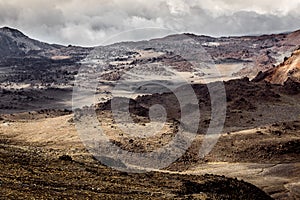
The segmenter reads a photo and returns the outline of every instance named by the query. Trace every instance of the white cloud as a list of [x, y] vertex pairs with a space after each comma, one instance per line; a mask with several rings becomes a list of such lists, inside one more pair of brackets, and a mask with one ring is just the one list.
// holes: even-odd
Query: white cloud
[[167, 4], [169, 7], [170, 13], [176, 16], [183, 16], [187, 14], [189, 14], [190, 10], [190, 9], [189, 5], [184, 2], [186, 1], [180, 0], [167, 0]]

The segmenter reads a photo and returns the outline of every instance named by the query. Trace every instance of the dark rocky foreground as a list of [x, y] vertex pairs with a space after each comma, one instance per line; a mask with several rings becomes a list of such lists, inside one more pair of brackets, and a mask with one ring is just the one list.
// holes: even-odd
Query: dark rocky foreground
[[256, 187], [241, 180], [227, 178], [223, 176], [205, 175], [201, 176], [173, 174], [154, 172], [138, 174], [130, 174], [113, 170], [99, 164], [89, 157], [86, 162], [75, 160], [68, 156], [59, 156], [54, 152], [48, 152], [42, 151], [37, 147], [28, 147], [26, 144], [10, 140], [1, 136], [0, 152], [0, 198], [3, 199], [250, 199], [262, 200], [273, 199]]

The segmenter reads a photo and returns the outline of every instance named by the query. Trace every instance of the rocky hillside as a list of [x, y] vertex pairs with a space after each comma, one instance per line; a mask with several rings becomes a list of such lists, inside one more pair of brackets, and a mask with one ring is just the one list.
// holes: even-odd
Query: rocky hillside
[[157, 42], [157, 41], [166, 43], [171, 42], [181, 41], [188, 36], [203, 46], [205, 50], [209, 53], [216, 64], [222, 66], [237, 65], [242, 69], [235, 73], [236, 75], [253, 77], [260, 71], [265, 71], [282, 62], [285, 57], [290, 55], [300, 44], [300, 30], [288, 33], [254, 36], [228, 37], [223, 37], [217, 38], [199, 35], [189, 34], [183, 34], [186, 36], [178, 35], [169, 36], [161, 39], [153, 40], [153, 42]]
[[4, 28], [0, 28], [0, 53], [2, 58], [9, 57], [13, 57], [33, 55], [40, 55], [40, 56], [47, 51], [53, 50], [58, 48], [61, 46], [52, 45], [35, 40], [32, 39], [25, 35], [21, 32], [18, 30], [7, 27], [2, 27]]
[[258, 74], [258, 76], [253, 80], [258, 81], [264, 80], [274, 84], [283, 84], [289, 79], [290, 79], [295, 82], [300, 82], [300, 49], [296, 50], [296, 52], [295, 50], [289, 58], [285, 58], [284, 62], [273, 68], [262, 73], [262, 72]]
[[55, 61], [60, 60], [75, 60], [77, 61], [85, 57], [88, 53], [90, 49], [86, 48], [70, 46], [66, 47], [61, 45], [44, 43], [37, 40], [32, 39], [27, 36], [20, 31], [9, 27], [0, 28], [0, 65], [10, 66], [17, 65], [21, 62], [22, 66], [24, 60], [28, 60], [33, 62], [38, 59], [42, 59], [44, 63], [47, 59]]

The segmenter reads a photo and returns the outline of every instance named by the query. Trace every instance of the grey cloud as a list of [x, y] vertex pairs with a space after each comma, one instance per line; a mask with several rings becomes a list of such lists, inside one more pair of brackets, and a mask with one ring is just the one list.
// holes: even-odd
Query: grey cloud
[[[300, 7], [300, 0], [291, 0], [287, 2], [280, 0], [262, 0], [253, 4], [253, 1], [224, 0], [213, 0], [209, 1], [193, 0], [155, 0], [151, 1], [137, 0], [88, 0], [84, 1], [78, 0], [67, 0], [63, 1], [57, 0], [48, 1], [44, 0], [14, 0], [8, 1], [4, 0], [0, 0], [0, 26], [11, 26], [20, 29], [30, 36], [45, 41], [53, 43], [72, 44], [88, 46], [98, 45], [109, 38], [113, 35], [132, 29], [150, 27], [158, 27], [171, 29], [180, 32], [192, 32], [198, 34], [205, 34], [214, 36], [229, 35], [257, 34], [264, 33], [281, 32], [300, 28], [300, 15], [298, 11]], [[146, 39], [154, 35], [139, 32], [129, 39]], [[121, 40], [126, 38], [118, 37]]]

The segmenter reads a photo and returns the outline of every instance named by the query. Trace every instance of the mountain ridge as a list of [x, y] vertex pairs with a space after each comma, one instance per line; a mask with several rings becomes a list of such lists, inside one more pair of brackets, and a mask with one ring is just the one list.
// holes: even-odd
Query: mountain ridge
[[27, 36], [19, 30], [8, 27], [3, 27], [1, 28], [0, 29], [0, 53], [1, 57], [5, 58], [8, 57], [23, 57], [27, 55], [36, 56], [44, 56], [45, 51], [48, 51], [57, 49], [57, 47], [56, 46], [33, 39]]
[[[290, 55], [293, 51], [299, 47], [300, 43], [300, 30], [288, 33], [275, 34], [255, 36], [243, 36], [213, 37], [202, 35], [196, 35], [192, 33], [185, 33], [165, 36], [165, 37], [133, 42], [133, 41], [115, 43], [105, 46], [92, 47], [90, 48], [70, 45], [64, 46], [56, 44], [50, 44], [33, 39], [27, 36], [19, 30], [5, 26], [0, 29], [0, 54], [4, 65], [11, 65], [9, 59], [14, 61], [18, 59], [21, 60], [25, 58], [32, 58], [56, 60], [72, 59], [77, 62], [85, 58], [90, 54], [93, 49], [98, 48], [102, 48], [113, 47], [117, 49], [125, 47], [127, 49], [133, 51], [138, 51], [148, 49], [159, 52], [162, 45], [166, 50], [169, 44], [176, 43], [180, 45], [184, 43], [188, 48], [198, 48], [199, 43], [211, 57], [215, 64], [221, 67], [225, 65], [240, 66], [238, 71], [233, 73], [235, 77], [246, 77], [253, 78], [257, 75], [259, 71], [266, 71], [281, 63], [286, 56]], [[184, 40], [191, 38], [188, 42]]]
[[[267, 37], [283, 35], [290, 36], [295, 36], [296, 34], [300, 35], [300, 29], [296, 29], [298, 30], [277, 33], [263, 34], [265, 33], [254, 35], [250, 35], [230, 36], [222, 36], [218, 37], [207, 35], [200, 34], [200, 35], [194, 33], [184, 32], [186, 33], [171, 34], [163, 37], [153, 38], [148, 40], [128, 41], [123, 41], [110, 44], [109, 45], [124, 43], [136, 42], [147, 41], [163, 39], [172, 38], [180, 36], [185, 36], [202, 38], [213, 39], [226, 39], [231, 38], [235, 39], [240, 38], [256, 38]], [[59, 46], [66, 47], [66, 45], [55, 43], [44, 42], [38, 39], [33, 39], [18, 29], [7, 26], [2, 26], [4, 27], [0, 27], [0, 32], [4, 33], [5, 32], [14, 34], [37, 41], [41, 42], [42, 43], [55, 46]], [[67, 46], [79, 47], [83, 47], [85, 46], [71, 44]], [[94, 45], [90, 48], [96, 47], [99, 45]], [[90, 47], [85, 47], [88, 48]]]

